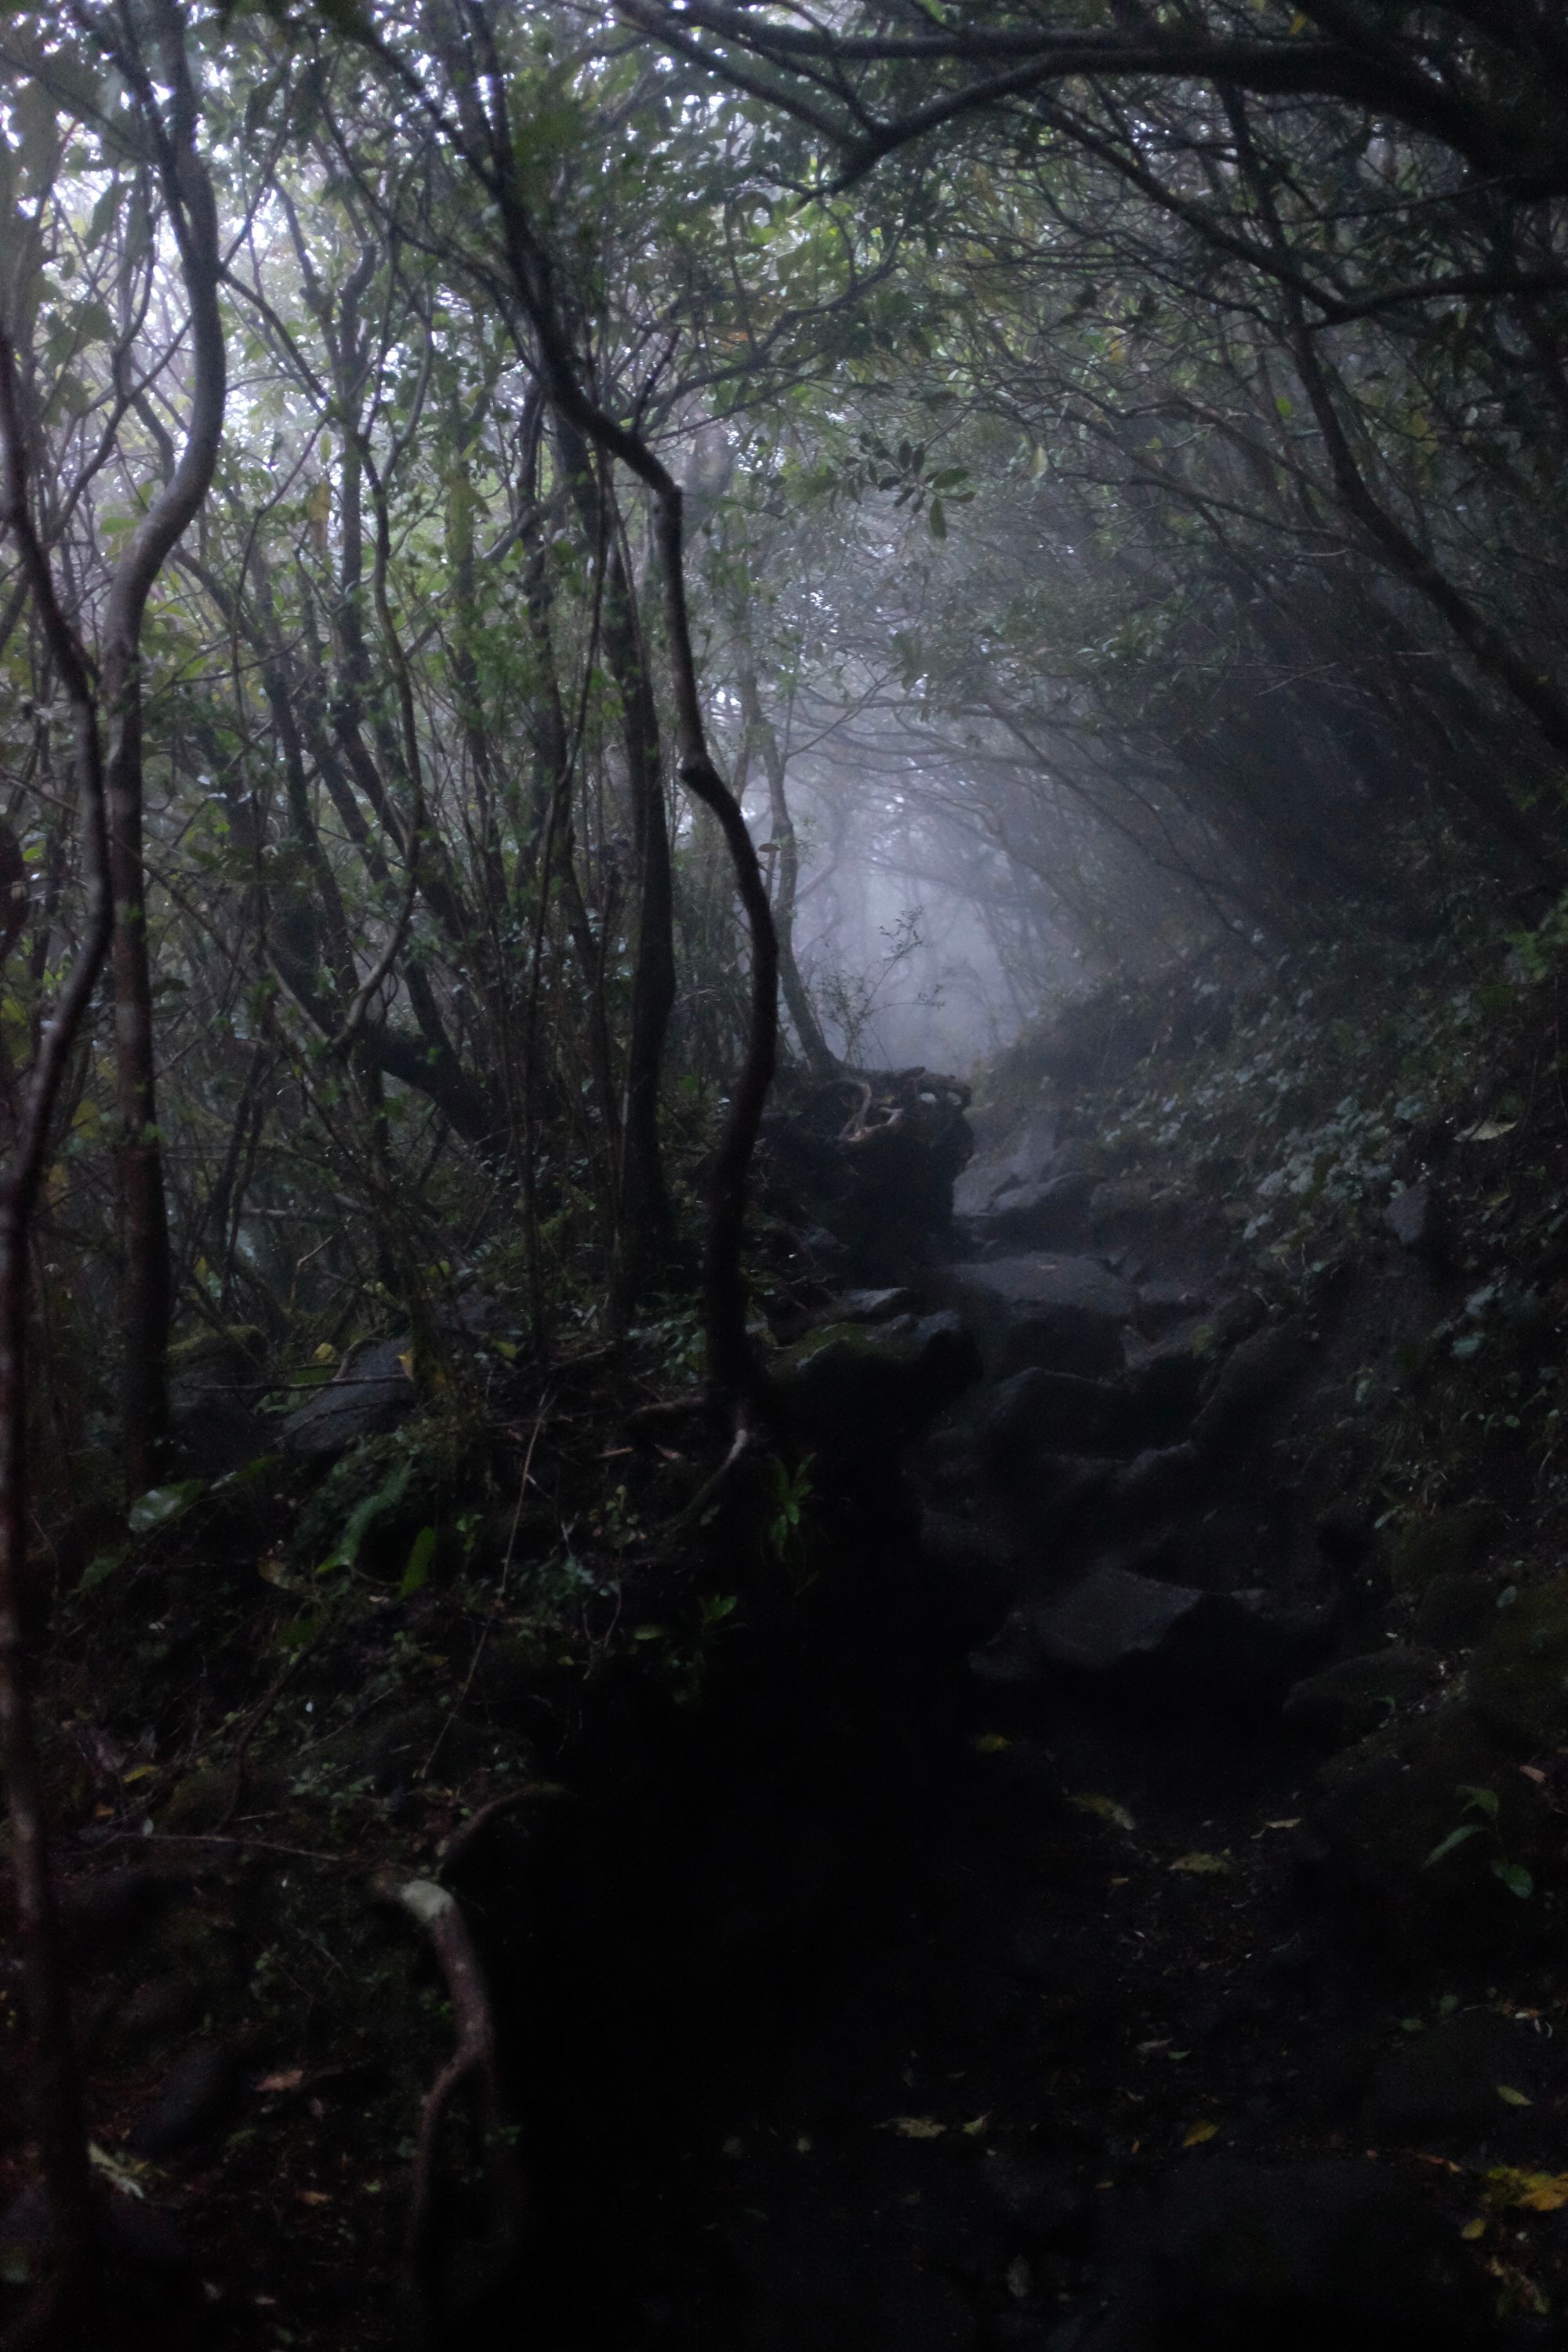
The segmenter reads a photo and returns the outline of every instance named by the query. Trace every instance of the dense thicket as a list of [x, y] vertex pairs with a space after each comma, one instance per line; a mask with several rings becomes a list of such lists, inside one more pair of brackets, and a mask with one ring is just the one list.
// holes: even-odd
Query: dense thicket
[[[1081, 964], [1149, 964], [1225, 930], [1258, 945], [1366, 922], [1423, 934], [1479, 890], [1542, 911], [1568, 880], [1564, 433], [1568, 419], [1568, 41], [1552, 0], [1399, 6], [1389, 0], [828, 8], [434, 0], [423, 6], [81, 0], [9, 14], [0, 37], [0, 417], [8, 530], [0, 589], [5, 1266], [0, 1298], [7, 1692], [22, 1649], [23, 1446], [43, 1512], [166, 1474], [170, 1337], [250, 1325], [300, 1360], [405, 1314], [421, 1378], [443, 1374], [458, 1282], [524, 1291], [542, 1352], [563, 1324], [618, 1334], [706, 1258], [710, 1369], [743, 1416], [754, 1389], [739, 1257], [746, 1168], [773, 1059], [776, 962], [787, 1058], [820, 1076], [922, 1034], [893, 998], [976, 1000], [963, 1037], [1010, 1027]], [[13, 1787], [33, 1786], [13, 1696]]]

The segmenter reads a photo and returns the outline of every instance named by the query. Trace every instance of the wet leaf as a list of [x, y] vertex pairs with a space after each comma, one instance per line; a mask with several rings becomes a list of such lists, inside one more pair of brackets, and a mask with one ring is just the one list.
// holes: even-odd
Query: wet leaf
[[1487, 2172], [1487, 2200], [1495, 2210], [1512, 2209], [1547, 2213], [1558, 2211], [1568, 2206], [1568, 2173], [1556, 2174], [1527, 2171], [1508, 2167], [1498, 2167]]
[[1109, 1797], [1091, 1793], [1076, 1793], [1068, 1801], [1078, 1809], [1110, 1822], [1128, 1833], [1135, 1829], [1135, 1819], [1126, 1808]]
[[1465, 2224], [1460, 2233], [1463, 2240], [1471, 2242], [1478, 2241], [1484, 2235], [1487, 2225], [1485, 2217], [1476, 2217]]
[[946, 2134], [946, 2126], [928, 2117], [902, 2116], [892, 2118], [885, 2128], [890, 2128], [900, 2137], [912, 2140], [932, 2140]]
[[1182, 2144], [1184, 2147], [1190, 2147], [1205, 2144], [1217, 2136], [1219, 2126], [1212, 2120], [1204, 2120], [1194, 2124], [1184, 2136]]
[[1485, 1141], [1498, 1139], [1513, 1131], [1518, 1124], [1517, 1120], [1484, 1119], [1460, 1133], [1458, 1139], [1461, 1141]]
[[984, 2113], [961, 2126], [964, 2136], [975, 2137], [984, 2134], [987, 2126], [989, 2119], [988, 2113]]
[[1009, 1750], [1014, 1743], [1005, 1735], [993, 1733], [979, 1735], [973, 1740], [974, 1750], [981, 1754], [996, 1754]]
[[1495, 2086], [1499, 2096], [1503, 2102], [1510, 2106], [1522, 2108], [1533, 2105], [1533, 2101], [1526, 2095], [1510, 2085], [1500, 2084]]
[[406, 1599], [417, 1592], [427, 1580], [430, 1566], [437, 1549], [437, 1534], [434, 1526], [427, 1525], [419, 1530], [413, 1542], [399, 1588], [399, 1599]]
[[205, 1482], [200, 1479], [192, 1479], [148, 1490], [130, 1507], [127, 1522], [132, 1534], [141, 1535], [169, 1524], [185, 1511], [205, 1490]]
[[270, 2074], [260, 2079], [255, 2086], [258, 2094], [281, 2094], [298, 2090], [304, 2082], [304, 2069], [298, 2067]]
[[1228, 1874], [1234, 1866], [1226, 1856], [1211, 1853], [1194, 1852], [1176, 1858], [1168, 1866], [1172, 1872], [1201, 1875]]

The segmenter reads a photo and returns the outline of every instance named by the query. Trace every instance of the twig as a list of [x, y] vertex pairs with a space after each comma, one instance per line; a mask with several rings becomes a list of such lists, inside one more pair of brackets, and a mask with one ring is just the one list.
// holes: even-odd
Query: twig
[[227, 1830], [237, 1815], [243, 1790], [245, 1764], [250, 1742], [276, 1703], [302, 1653], [292, 1654], [279, 1675], [247, 1718], [238, 1738], [232, 1760], [232, 1784], [227, 1804], [216, 1827], [217, 1833]]
[[518, 1789], [500, 1794], [479, 1807], [453, 1831], [437, 1852], [436, 1869], [444, 1877], [460, 1861], [485, 1829], [494, 1820], [534, 1798], [563, 1793], [555, 1784], [545, 1782], [529, 1782]]

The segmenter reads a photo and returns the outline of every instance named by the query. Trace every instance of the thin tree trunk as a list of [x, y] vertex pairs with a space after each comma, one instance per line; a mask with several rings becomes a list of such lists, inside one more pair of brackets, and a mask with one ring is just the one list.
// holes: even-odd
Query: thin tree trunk
[[73, 719], [85, 906], [81, 944], [51, 1019], [43, 1028], [25, 1091], [14, 1157], [0, 1177], [0, 1768], [7, 1800], [30, 2060], [31, 2124], [37, 2137], [56, 2267], [28, 2315], [39, 2336], [49, 2322], [64, 2329], [67, 2306], [89, 2301], [98, 2271], [90, 2179], [61, 1936], [48, 1853], [47, 1813], [32, 1697], [24, 1587], [27, 1517], [26, 1274], [31, 1234], [61, 1087], [110, 942], [112, 922], [101, 740], [88, 663], [61, 611], [28, 507], [26, 459], [14, 351], [0, 329], [0, 442], [4, 451], [5, 514]]
[[773, 901], [783, 994], [803, 1053], [814, 1075], [826, 1079], [837, 1076], [839, 1066], [828, 1045], [801, 975], [794, 951], [793, 927], [799, 877], [798, 844], [787, 800], [785, 760], [774, 728], [763, 711], [749, 646], [739, 670], [738, 681], [747, 736], [760, 751], [769, 788], [771, 834], [779, 856]]
[[220, 258], [215, 200], [209, 176], [195, 150], [197, 108], [176, 0], [152, 0], [150, 14], [160, 53], [162, 75], [174, 92], [165, 124], [141, 56], [127, 45], [116, 47], [116, 60], [132, 87], [153, 140], [189, 307], [193, 362], [187, 436], [177, 466], [137, 529], [111, 581], [105, 608], [102, 688], [110, 728], [105, 782], [114, 926], [112, 954], [122, 1248], [122, 1440], [127, 1492], [134, 1496], [155, 1482], [167, 1428], [167, 1353], [172, 1308], [171, 1265], [157, 1109], [143, 854], [142, 690], [140, 646], [146, 602], [162, 566], [202, 505], [214, 475], [225, 409], [226, 356], [218, 298]]

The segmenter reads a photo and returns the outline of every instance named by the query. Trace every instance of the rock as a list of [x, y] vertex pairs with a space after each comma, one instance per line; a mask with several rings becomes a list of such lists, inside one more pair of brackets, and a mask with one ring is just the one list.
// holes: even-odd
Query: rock
[[976, 1239], [1022, 1245], [1048, 1245], [1071, 1243], [1082, 1234], [1084, 1213], [1092, 1189], [1091, 1179], [1085, 1173], [1067, 1173], [1037, 1182], [1015, 1186], [999, 1194], [984, 1214], [972, 1220]]
[[1204, 1469], [1195, 1448], [1189, 1441], [1172, 1445], [1143, 1450], [1115, 1476], [1113, 1496], [1123, 1517], [1134, 1521], [1155, 1517], [1185, 1502], [1198, 1488]]
[[1364, 2108], [1364, 2122], [1378, 2137], [1410, 2144], [1439, 2132], [1477, 2132], [1502, 2124], [1510, 2111], [1497, 2090], [1500, 2083], [1535, 2099], [1542, 2091], [1543, 2045], [1527, 2028], [1488, 2010], [1459, 2014], [1426, 2032], [1411, 2036], [1377, 2068]]
[[1394, 2346], [1470, 2352], [1485, 2338], [1489, 2300], [1483, 2281], [1466, 2263], [1452, 2223], [1405, 2184], [1360, 2157], [1268, 2168], [1228, 2158], [1209, 2158], [1174, 2171], [1159, 2199], [1152, 2264], [1162, 2340], [1178, 2352], [1390, 2352]]
[[1344, 1745], [1384, 1727], [1399, 1707], [1421, 1696], [1439, 1680], [1440, 1661], [1428, 1653], [1392, 1643], [1380, 1651], [1340, 1661], [1296, 1684], [1288, 1694], [1282, 1712], [1288, 1727], [1308, 1737]]
[[835, 1303], [831, 1316], [834, 1321], [872, 1324], [886, 1321], [911, 1311], [916, 1304], [914, 1294], [903, 1286], [847, 1290]]
[[1302, 1343], [1299, 1331], [1289, 1324], [1266, 1328], [1240, 1342], [1221, 1367], [1193, 1426], [1192, 1438], [1200, 1452], [1211, 1452], [1249, 1434], [1252, 1427], [1278, 1400], [1302, 1367]]
[[[1427, 1712], [1373, 1734], [1321, 1767], [1297, 1854], [1307, 1882], [1335, 1902], [1350, 1905], [1370, 1929], [1425, 1937], [1434, 1949], [1463, 1951], [1489, 1937], [1521, 1907], [1490, 1868], [1500, 1859], [1534, 1867], [1542, 1850], [1546, 1823], [1539, 1794], [1492, 1741], [1479, 1719], [1456, 1695]], [[1431, 1863], [1435, 1850], [1457, 1827], [1481, 1820], [1467, 1804], [1467, 1791], [1477, 1787], [1495, 1793], [1500, 1807], [1497, 1823]]]
[[313, 1391], [309, 1400], [283, 1422], [281, 1434], [284, 1449], [297, 1455], [318, 1456], [337, 1453], [363, 1438], [380, 1434], [395, 1426], [414, 1406], [417, 1394], [405, 1361], [413, 1344], [406, 1334], [356, 1351], [331, 1381]]
[[1261, 1594], [1216, 1595], [1156, 1580], [1124, 1568], [1102, 1565], [1055, 1601], [1014, 1611], [992, 1643], [972, 1655], [972, 1667], [983, 1680], [1002, 1684], [1026, 1684], [1054, 1669], [1169, 1701], [1219, 1699], [1256, 1708], [1276, 1701], [1297, 1652], [1299, 1636], [1269, 1617]]
[[1143, 1445], [1158, 1445], [1174, 1440], [1191, 1422], [1198, 1407], [1203, 1369], [1190, 1349], [1175, 1345], [1154, 1349], [1133, 1364], [1129, 1378], [1130, 1420]]
[[216, 2043], [196, 2042], [181, 2057], [168, 2074], [154, 2106], [132, 2127], [126, 2143], [134, 2155], [160, 2161], [195, 2144], [216, 2127], [228, 2108], [237, 2073], [233, 2054]]
[[1086, 1255], [1010, 1256], [961, 1270], [960, 1297], [993, 1369], [1003, 1377], [1033, 1366], [1094, 1378], [1121, 1371], [1124, 1360], [1121, 1333], [1135, 1318], [1137, 1301], [1132, 1286]]
[[261, 1333], [247, 1326], [227, 1331], [204, 1333], [170, 1349], [170, 1410], [172, 1431], [181, 1454], [180, 1467], [187, 1474], [209, 1479], [223, 1476], [267, 1454], [273, 1441], [273, 1428], [252, 1409], [263, 1388], [264, 1343]]
[[942, 1312], [921, 1318], [908, 1318], [879, 1325], [842, 1322], [825, 1327], [781, 1353], [773, 1367], [781, 1413], [791, 1424], [824, 1445], [853, 1453], [907, 1435], [971, 1385], [982, 1370], [978, 1349], [954, 1312]]
[[1004, 1473], [1018, 1467], [1038, 1450], [1097, 1450], [1113, 1442], [1126, 1408], [1125, 1395], [1110, 1383], [1033, 1366], [1001, 1383], [993, 1394], [982, 1425], [982, 1443], [994, 1470]]
[[1131, 1243], [1149, 1244], [1179, 1219], [1184, 1204], [1180, 1195], [1169, 1188], [1160, 1188], [1145, 1178], [1127, 1177], [1105, 1181], [1094, 1187], [1087, 1203], [1091, 1227], [1098, 1243], [1124, 1247]]
[[1400, 1528], [1393, 1551], [1392, 1572], [1396, 1588], [1417, 1597], [1438, 1574], [1475, 1573], [1480, 1567], [1497, 1534], [1497, 1517], [1490, 1507], [1480, 1505], [1436, 1512], [1406, 1520]]
[[1471, 1645], [1490, 1629], [1495, 1620], [1498, 1588], [1497, 1578], [1466, 1571], [1446, 1571], [1435, 1576], [1426, 1589], [1414, 1620], [1413, 1636], [1415, 1643], [1433, 1650], [1445, 1651]]
[[982, 1214], [999, 1193], [1017, 1185], [1038, 1181], [1048, 1166], [1050, 1174], [1066, 1172], [1054, 1162], [1056, 1151], [1057, 1117], [1053, 1111], [1040, 1110], [1033, 1115], [1005, 1148], [975, 1157], [956, 1179], [953, 1190], [953, 1208], [958, 1214], [969, 1216]]
[[1183, 1278], [1151, 1277], [1139, 1283], [1141, 1327], [1149, 1331], [1163, 1330], [1171, 1325], [1202, 1316], [1209, 1301], [1202, 1288]]
[[1441, 1263], [1447, 1256], [1448, 1223], [1442, 1197], [1429, 1181], [1422, 1181], [1394, 1195], [1385, 1213], [1385, 1223], [1404, 1248], [1431, 1262]]
[[1492, 1625], [1472, 1661], [1469, 1681], [1471, 1704], [1490, 1730], [1508, 1746], [1529, 1754], [1568, 1744], [1568, 1582], [1558, 1580], [1522, 1590], [1511, 1607], [1492, 1610]]

